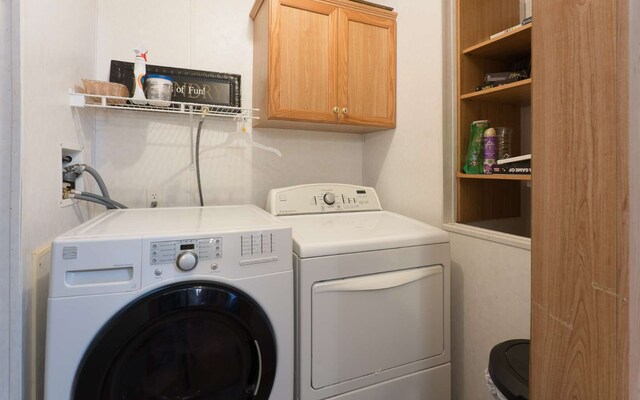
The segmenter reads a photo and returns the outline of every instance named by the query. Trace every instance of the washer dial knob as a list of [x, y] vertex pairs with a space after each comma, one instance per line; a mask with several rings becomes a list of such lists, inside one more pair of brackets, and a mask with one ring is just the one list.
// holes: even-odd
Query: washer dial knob
[[190, 271], [194, 269], [198, 263], [198, 257], [196, 253], [192, 251], [185, 251], [180, 253], [176, 259], [176, 265], [180, 270], [185, 271]]
[[335, 202], [335, 195], [332, 193], [325, 193], [323, 197], [324, 202], [328, 205], [333, 205]]

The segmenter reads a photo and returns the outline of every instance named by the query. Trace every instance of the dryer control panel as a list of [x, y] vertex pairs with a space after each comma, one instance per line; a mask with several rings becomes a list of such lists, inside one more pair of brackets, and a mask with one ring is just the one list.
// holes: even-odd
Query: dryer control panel
[[310, 214], [335, 213], [370, 211], [378, 211], [382, 210], [377, 194], [373, 188], [346, 184], [312, 184], [273, 189], [269, 192], [266, 210], [275, 216]]

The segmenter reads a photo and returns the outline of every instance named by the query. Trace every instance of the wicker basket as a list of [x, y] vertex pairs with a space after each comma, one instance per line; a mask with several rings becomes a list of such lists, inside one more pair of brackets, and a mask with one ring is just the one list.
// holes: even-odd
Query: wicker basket
[[[129, 92], [126, 86], [122, 84], [110, 82], [82, 79], [85, 93], [89, 95], [112, 96], [129, 98]], [[107, 99], [107, 104], [126, 104], [126, 100], [116, 99]], [[93, 103], [101, 103], [101, 98], [97, 97], [87, 97], [86, 101]]]

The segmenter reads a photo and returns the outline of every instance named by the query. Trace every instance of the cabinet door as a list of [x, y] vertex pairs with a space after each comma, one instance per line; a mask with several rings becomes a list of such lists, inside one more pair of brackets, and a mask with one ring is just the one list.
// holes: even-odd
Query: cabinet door
[[339, 53], [338, 57], [340, 122], [349, 124], [378, 125], [391, 127], [395, 126], [396, 77], [396, 21], [345, 9], [341, 9], [340, 14]]
[[336, 71], [338, 18], [338, 7], [309, 0], [281, 0], [271, 2], [272, 9], [270, 29], [271, 42], [269, 86], [269, 118], [280, 118], [285, 119], [337, 123], [337, 114], [334, 109], [337, 105], [337, 75]]

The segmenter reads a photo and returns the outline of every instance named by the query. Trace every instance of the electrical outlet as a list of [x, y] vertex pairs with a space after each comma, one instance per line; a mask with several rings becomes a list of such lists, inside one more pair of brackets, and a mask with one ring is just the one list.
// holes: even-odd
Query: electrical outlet
[[151, 208], [155, 208], [160, 206], [161, 197], [160, 194], [160, 190], [156, 189], [147, 189], [146, 192], [146, 203], [147, 207]]

